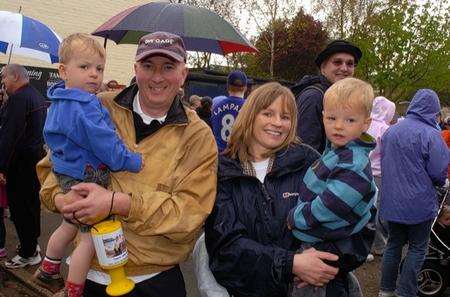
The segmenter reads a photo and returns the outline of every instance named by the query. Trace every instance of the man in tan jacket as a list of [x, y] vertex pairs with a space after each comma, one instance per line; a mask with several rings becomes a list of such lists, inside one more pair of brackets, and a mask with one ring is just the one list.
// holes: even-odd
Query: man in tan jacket
[[[67, 219], [75, 219], [86, 224], [95, 224], [111, 214], [117, 214], [122, 222], [129, 255], [126, 272], [137, 284], [131, 296], [186, 296], [184, 281], [178, 264], [186, 260], [192, 250], [204, 221], [212, 209], [216, 194], [217, 148], [211, 131], [205, 123], [198, 118], [195, 112], [183, 107], [177, 93], [187, 77], [186, 51], [182, 40], [179, 36], [163, 32], [156, 32], [142, 37], [139, 43], [134, 66], [137, 82], [121, 92], [100, 94], [99, 98], [108, 110], [120, 136], [127, 146], [143, 156], [144, 168], [138, 173], [120, 172], [112, 173], [111, 189], [105, 189], [95, 184], [83, 183], [77, 185], [66, 195], [61, 194], [55, 177], [52, 173], [48, 156], [38, 164], [38, 174], [42, 185], [41, 200], [49, 210], [62, 213]], [[83, 296], [106, 296], [105, 285], [109, 283], [108, 277], [95, 262], [88, 275]]]

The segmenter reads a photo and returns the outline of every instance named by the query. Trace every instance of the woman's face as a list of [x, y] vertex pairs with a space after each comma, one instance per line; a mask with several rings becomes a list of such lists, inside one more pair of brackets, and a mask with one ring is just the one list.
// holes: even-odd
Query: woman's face
[[265, 109], [263, 109], [256, 115], [253, 127], [252, 136], [250, 143], [250, 154], [254, 157], [255, 161], [260, 161], [264, 159], [264, 155], [269, 151], [278, 147], [285, 141], [289, 134], [291, 126], [291, 115], [284, 107], [283, 101], [282, 97], [278, 97], [272, 104]]

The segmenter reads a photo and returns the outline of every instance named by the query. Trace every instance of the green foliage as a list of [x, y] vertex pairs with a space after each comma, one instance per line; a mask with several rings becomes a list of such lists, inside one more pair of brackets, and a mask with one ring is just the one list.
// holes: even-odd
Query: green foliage
[[385, 2], [379, 11], [367, 17], [366, 21], [355, 29], [354, 34], [351, 38], [362, 50], [364, 55], [357, 69], [357, 75], [371, 82], [379, 94], [387, 97], [395, 101], [409, 100], [418, 88], [431, 88], [438, 93], [443, 104], [450, 104], [449, 96], [450, 92], [450, 26], [448, 6], [442, 1], [438, 3], [429, 0], [422, 6], [409, 0], [393, 0]]
[[363, 24], [367, 17], [373, 13], [380, 1], [378, 0], [312, 0], [312, 5], [315, 12], [327, 15], [324, 21], [325, 27], [329, 34], [334, 39], [345, 39], [349, 36], [353, 35], [354, 31], [359, 25]]
[[[317, 72], [317, 68], [313, 62], [317, 54], [325, 45], [328, 37], [326, 32], [319, 21], [315, 21], [312, 17], [300, 9], [296, 16], [291, 20], [288, 19], [278, 20], [274, 23], [275, 50], [274, 55], [274, 78], [295, 81], [301, 78], [303, 75]], [[269, 40], [272, 33], [270, 28], [265, 28], [253, 42], [260, 52], [255, 55], [246, 55], [245, 59], [246, 71], [251, 75], [266, 78], [270, 78], [270, 66], [271, 52]]]

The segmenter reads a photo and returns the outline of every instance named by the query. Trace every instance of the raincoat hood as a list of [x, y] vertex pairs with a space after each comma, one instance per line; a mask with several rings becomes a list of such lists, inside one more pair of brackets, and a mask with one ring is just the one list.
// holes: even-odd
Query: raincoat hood
[[48, 89], [47, 93], [47, 97], [52, 101], [59, 100], [70, 100], [82, 102], [89, 102], [97, 99], [96, 95], [87, 92], [81, 89], [75, 88], [65, 88], [65, 84], [64, 81], [60, 81]]
[[437, 123], [437, 117], [440, 111], [440, 106], [439, 99], [437, 95], [433, 90], [429, 89], [421, 89], [416, 92], [407, 110], [406, 118], [410, 118], [419, 120], [431, 126], [436, 127]]
[[396, 108], [394, 103], [386, 98], [382, 96], [379, 96], [374, 99], [373, 104], [371, 115], [372, 120], [383, 122], [387, 124], [389, 124], [392, 120], [394, 116]]

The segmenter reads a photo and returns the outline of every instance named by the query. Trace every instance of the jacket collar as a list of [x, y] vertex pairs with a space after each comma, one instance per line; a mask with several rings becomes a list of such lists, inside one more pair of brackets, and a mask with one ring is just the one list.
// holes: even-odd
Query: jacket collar
[[[181, 102], [181, 98], [178, 94], [174, 99], [168, 111], [166, 119], [162, 125], [173, 124], [184, 124], [188, 122], [188, 118], [185, 110]], [[133, 101], [138, 91], [138, 87], [137, 84], [133, 84], [126, 88], [119, 93], [114, 99], [115, 102], [121, 106], [133, 112]]]
[[[307, 166], [320, 157], [319, 153], [309, 146], [304, 144], [292, 144], [287, 148], [281, 150], [276, 153], [272, 169], [268, 174], [277, 177], [293, 172], [301, 170], [303, 167]], [[249, 175], [245, 174], [242, 164], [238, 159], [232, 159], [226, 156], [222, 155], [219, 158], [219, 167], [218, 174], [219, 180], [225, 180], [233, 178], [248, 177]]]

